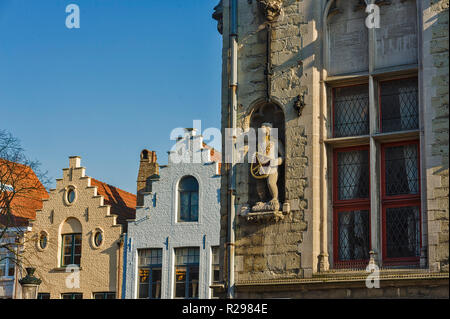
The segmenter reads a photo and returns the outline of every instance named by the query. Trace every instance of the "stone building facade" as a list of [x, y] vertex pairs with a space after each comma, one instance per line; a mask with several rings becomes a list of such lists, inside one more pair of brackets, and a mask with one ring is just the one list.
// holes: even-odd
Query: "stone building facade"
[[[213, 19], [218, 20], [218, 30], [223, 34], [222, 101], [222, 121], [223, 145], [227, 145], [225, 129], [234, 126], [247, 132], [271, 121], [285, 150], [278, 171], [279, 208], [258, 211], [255, 178], [250, 174], [252, 154], [246, 146], [242, 150], [248, 154], [243, 163], [223, 164], [221, 191], [221, 285], [216, 292], [239, 298], [280, 297], [309, 298], [350, 297], [448, 297], [448, 36], [448, 0], [248, 0], [222, 0], [214, 9]], [[365, 280], [375, 270], [370, 279], [379, 278], [380, 289], [367, 289]]]
[[219, 276], [218, 254], [220, 223], [220, 205], [219, 201], [220, 179], [220, 164], [221, 154], [203, 143], [203, 137], [191, 129], [186, 129], [184, 135], [177, 142], [177, 150], [169, 152], [169, 165], [159, 166], [156, 162], [156, 154], [146, 150], [142, 151], [140, 169], [138, 176], [138, 191], [144, 189], [142, 201], [143, 205], [137, 207], [135, 220], [129, 222], [128, 226], [126, 260], [126, 278], [125, 282], [127, 299], [145, 298], [158, 299], [185, 298], [212, 298], [210, 286]]
[[135, 217], [136, 196], [113, 186], [107, 184], [85, 175], [85, 168], [81, 166], [81, 157], [74, 156], [69, 158], [69, 167], [63, 169], [63, 177], [56, 180], [56, 188], [51, 190], [48, 199], [44, 201], [42, 210], [37, 211], [35, 219], [32, 223], [32, 230], [26, 236], [23, 266], [36, 268], [35, 276], [43, 280], [38, 290], [40, 299], [120, 299], [122, 295], [123, 233], [126, 232], [127, 220]]

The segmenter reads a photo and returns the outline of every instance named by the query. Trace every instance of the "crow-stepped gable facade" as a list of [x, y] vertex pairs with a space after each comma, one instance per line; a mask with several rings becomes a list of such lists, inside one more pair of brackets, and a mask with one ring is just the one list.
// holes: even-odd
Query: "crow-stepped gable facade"
[[56, 188], [51, 190], [49, 199], [45, 200], [42, 209], [36, 213], [36, 218], [33, 222], [32, 232], [28, 233], [26, 243], [23, 265], [36, 268], [35, 275], [43, 280], [39, 288], [39, 299], [120, 299], [122, 287], [123, 241], [122, 235], [126, 229], [128, 219], [135, 218], [136, 196], [132, 194], [85, 175], [85, 168], [81, 166], [81, 157], [74, 156], [69, 158], [69, 167], [63, 169], [63, 178], [56, 180]]
[[[219, 201], [221, 153], [203, 143], [203, 137], [192, 129], [186, 129], [184, 134], [177, 142], [176, 151], [169, 152], [169, 164], [164, 166], [159, 166], [159, 175], [147, 167], [147, 155], [155, 153], [144, 150], [141, 154], [141, 163], [138, 181], [138, 189], [142, 189], [139, 180], [148, 181], [143, 197], [143, 205], [136, 208], [136, 219], [128, 224], [126, 260], [126, 298], [168, 299], [173, 298], [209, 298], [213, 297], [210, 287], [214, 282], [218, 281], [219, 269], [218, 253], [220, 225], [220, 205]], [[156, 162], [156, 154], [152, 157]]]
[[[448, 0], [253, 0], [249, 1], [221, 0], [213, 15], [223, 36], [222, 101], [222, 129], [237, 127], [245, 132], [268, 124], [278, 131], [278, 137], [284, 148], [284, 154], [272, 154], [278, 163], [277, 179], [267, 174], [278, 186], [278, 203], [267, 196], [260, 202], [259, 176], [255, 176], [250, 160], [255, 155], [248, 153], [246, 163], [224, 163], [221, 188], [221, 275], [223, 286], [216, 291], [235, 298], [285, 297], [304, 298], [437, 297], [448, 297], [448, 55]], [[368, 268], [379, 271], [380, 288], [367, 288]], [[376, 25], [373, 14], [378, 14], [380, 24]]]

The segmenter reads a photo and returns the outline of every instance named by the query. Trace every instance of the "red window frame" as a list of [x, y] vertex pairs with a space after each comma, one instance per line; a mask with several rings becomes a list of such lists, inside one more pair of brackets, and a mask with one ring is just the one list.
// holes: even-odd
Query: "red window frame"
[[[387, 208], [418, 206], [419, 210], [419, 249], [422, 249], [422, 225], [421, 218], [422, 220], [421, 203], [421, 190], [420, 153], [420, 147], [419, 140], [414, 140], [412, 141], [406, 141], [382, 144], [381, 149], [381, 195], [382, 217], [382, 255], [383, 265], [389, 265], [393, 266], [398, 265], [418, 265], [420, 262], [420, 256], [416, 257], [388, 258], [387, 254], [386, 212]], [[415, 144], [417, 148], [418, 178], [418, 193], [409, 195], [398, 195], [390, 196], [386, 195], [385, 161], [385, 154], [386, 148], [391, 147], [409, 145]]]
[[[382, 83], [399, 81], [402, 80], [407, 79], [411, 79], [416, 78], [418, 81], [418, 76], [416, 75], [412, 76], [408, 76], [400, 77], [395, 79], [381, 80], [378, 83], [378, 89], [377, 87], [378, 95], [378, 109], [379, 113], [378, 122], [378, 128], [380, 133], [383, 133], [382, 126], [382, 121], [383, 117], [382, 117], [381, 90], [381, 85]], [[389, 132], [389, 131], [386, 133], [397, 133], [395, 132]]]
[[347, 211], [368, 210], [369, 218], [369, 250], [372, 249], [371, 234], [371, 221], [370, 198], [370, 180], [369, 183], [369, 197], [365, 199], [338, 200], [338, 158], [337, 154], [341, 152], [346, 152], [358, 150], [367, 150], [368, 152], [369, 176], [370, 176], [370, 149], [369, 145], [364, 145], [362, 146], [358, 146], [334, 149], [333, 154], [333, 260], [334, 268], [362, 268], [366, 267], [369, 259], [363, 259], [347, 261], [340, 261], [338, 251], [339, 243], [338, 214], [343, 211]]
[[336, 89], [348, 88], [351, 87], [367, 85], [367, 89], [368, 93], [370, 89], [369, 87], [369, 83], [368, 82], [364, 82], [362, 83], [352, 84], [348, 85], [340, 86], [333, 87], [331, 90], [332, 102], [332, 135], [334, 139], [336, 137], [335, 132], [335, 94]]

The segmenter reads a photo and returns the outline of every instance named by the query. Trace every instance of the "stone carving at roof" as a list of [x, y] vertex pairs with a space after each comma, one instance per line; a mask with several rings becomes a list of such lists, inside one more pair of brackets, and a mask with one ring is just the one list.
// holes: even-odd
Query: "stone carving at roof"
[[223, 34], [223, 5], [222, 0], [220, 0], [218, 4], [214, 7], [212, 17], [213, 19], [217, 20], [217, 29], [220, 34]]
[[264, 14], [267, 20], [267, 21], [271, 22], [275, 20], [279, 15], [281, 13], [281, 9], [283, 1], [281, 0], [258, 0], [260, 7]]

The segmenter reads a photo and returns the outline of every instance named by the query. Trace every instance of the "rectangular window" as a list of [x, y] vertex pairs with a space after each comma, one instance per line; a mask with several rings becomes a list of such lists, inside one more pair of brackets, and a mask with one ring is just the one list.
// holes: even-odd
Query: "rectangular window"
[[82, 293], [63, 293], [62, 295], [61, 293], [61, 298], [64, 299], [84, 299], [81, 297], [83, 297]]
[[74, 264], [80, 266], [81, 256], [81, 245], [82, 235], [78, 233], [76, 234], [68, 234], [62, 235], [62, 263], [62, 267]]
[[14, 253], [11, 252], [4, 249], [0, 251], [0, 277], [13, 277], [15, 273], [15, 257]]
[[369, 92], [367, 83], [362, 85], [359, 85], [336, 88], [333, 89], [333, 137], [343, 137], [365, 135], [369, 134]]
[[379, 88], [380, 100], [381, 126], [381, 132], [390, 132], [419, 129], [418, 104], [418, 82], [417, 77], [404, 79], [380, 82]]
[[199, 270], [199, 247], [190, 247], [188, 248], [179, 248], [175, 249], [175, 298], [198, 298]]
[[161, 299], [161, 289], [162, 267], [162, 248], [154, 248], [152, 249], [142, 249], [138, 250], [138, 254], [139, 264], [138, 263], [139, 279], [138, 296], [140, 298]]
[[217, 246], [215, 246], [211, 248], [212, 252], [212, 256], [211, 275], [211, 281], [212, 283], [216, 283], [220, 281], [219, 270], [220, 265], [219, 262], [219, 247]]
[[41, 299], [42, 300], [46, 299], [50, 299], [50, 293], [38, 293], [38, 295], [37, 299]]
[[333, 194], [334, 218], [334, 260], [336, 268], [350, 267], [354, 268], [365, 267], [369, 258], [370, 244], [370, 183], [369, 160], [369, 148], [366, 146], [343, 149], [336, 149], [334, 153], [334, 177], [333, 186], [334, 190]]
[[0, 251], [0, 277], [6, 276], [7, 272], [7, 257], [6, 253], [1, 253]]
[[418, 141], [387, 144], [382, 146], [382, 215], [383, 237], [383, 263], [388, 265], [405, 264], [417, 265], [419, 263], [421, 242], [421, 233], [420, 188], [419, 159], [419, 145]]
[[94, 299], [116, 299], [116, 295], [115, 292], [98, 292], [93, 294]]
[[198, 192], [180, 192], [180, 221], [198, 221]]

